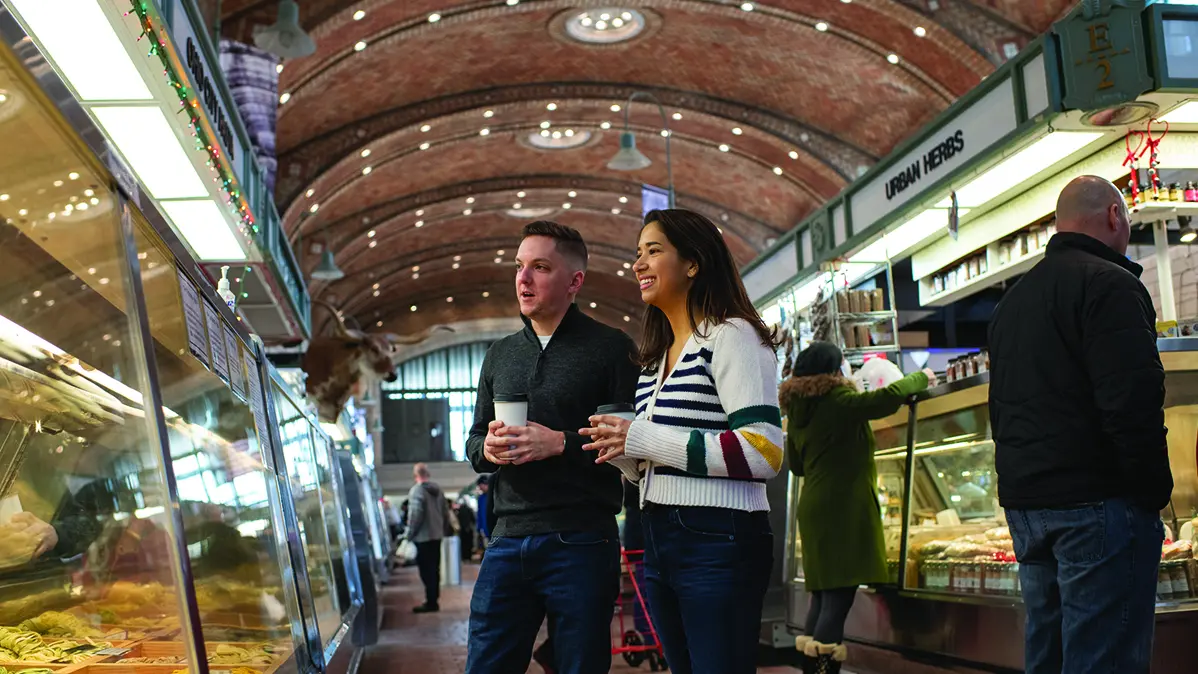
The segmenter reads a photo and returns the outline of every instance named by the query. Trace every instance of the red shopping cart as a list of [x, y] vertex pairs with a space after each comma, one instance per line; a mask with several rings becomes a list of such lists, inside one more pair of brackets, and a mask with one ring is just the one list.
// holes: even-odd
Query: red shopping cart
[[[621, 656], [630, 667], [639, 668], [642, 663], [649, 662], [650, 672], [666, 671], [668, 667], [656, 630], [652, 622], [645, 599], [644, 591], [643, 550], [626, 550], [621, 548], [623, 571], [621, 578], [621, 590], [617, 598], [616, 611], [619, 621], [619, 630], [613, 642], [612, 654]], [[631, 619], [631, 624], [626, 623], [626, 618]]]

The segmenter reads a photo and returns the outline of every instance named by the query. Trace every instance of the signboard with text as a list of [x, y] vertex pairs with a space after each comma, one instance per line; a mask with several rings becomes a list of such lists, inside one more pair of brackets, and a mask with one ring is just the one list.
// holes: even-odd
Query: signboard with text
[[900, 157], [885, 171], [877, 175], [850, 196], [853, 232], [858, 233], [923, 194], [934, 184], [999, 142], [1017, 127], [1015, 96], [1012, 82], [1008, 78], [955, 117], [944, 122], [922, 143]]
[[1148, 71], [1142, 22], [1144, 3], [1138, 0], [1096, 0], [1082, 3], [1066, 18], [1054, 25], [1053, 32], [1059, 41], [1063, 74], [1063, 104], [1069, 109], [1092, 111], [1132, 101], [1141, 94], [1155, 88]]

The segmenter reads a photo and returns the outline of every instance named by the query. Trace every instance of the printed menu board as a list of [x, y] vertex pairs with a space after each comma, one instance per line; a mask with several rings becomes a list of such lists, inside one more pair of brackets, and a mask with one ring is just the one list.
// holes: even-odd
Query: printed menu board
[[203, 363], [206, 367], [210, 367], [207, 340], [206, 320], [197, 289], [191, 281], [181, 269], [177, 271], [184, 312], [189, 349], [193, 355]]
[[244, 400], [246, 397], [245, 384], [242, 365], [240, 341], [236, 334], [227, 324], [224, 328], [224, 335], [226, 350], [226, 356], [229, 366], [229, 382], [233, 392]]
[[225, 381], [229, 381], [229, 368], [225, 351], [225, 339], [223, 329], [223, 322], [217, 310], [211, 304], [204, 302], [207, 324], [208, 341], [209, 341], [213, 370]]
[[263, 452], [268, 456], [273, 456], [273, 445], [270, 434], [270, 428], [265, 410], [261, 379], [256, 360], [248, 350], [243, 352], [243, 360], [247, 381], [249, 402]]

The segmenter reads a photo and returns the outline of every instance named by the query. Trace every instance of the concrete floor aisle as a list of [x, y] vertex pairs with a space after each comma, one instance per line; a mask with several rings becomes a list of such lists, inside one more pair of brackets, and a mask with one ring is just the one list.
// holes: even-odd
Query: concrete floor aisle
[[[465, 668], [470, 594], [479, 567], [475, 564], [463, 566], [463, 582], [461, 586], [444, 588], [441, 600], [441, 610], [438, 614], [414, 615], [410, 609], [422, 601], [423, 591], [415, 568], [399, 569], [383, 593], [386, 614], [379, 643], [367, 649], [359, 671], [365, 674], [462, 674]], [[618, 655], [613, 661], [612, 673], [629, 674], [636, 672], [649, 673], [648, 665], [644, 664], [638, 669], [630, 668]], [[760, 668], [759, 674], [797, 674], [798, 670], [786, 667]], [[534, 664], [528, 669], [529, 674], [541, 674], [541, 669]], [[543, 631], [538, 643], [545, 638]]]

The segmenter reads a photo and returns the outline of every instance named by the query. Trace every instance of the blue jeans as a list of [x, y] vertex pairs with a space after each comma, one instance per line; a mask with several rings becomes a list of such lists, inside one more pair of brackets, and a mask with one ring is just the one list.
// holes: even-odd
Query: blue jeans
[[1148, 674], [1154, 632], [1157, 577], [1164, 531], [1159, 514], [1118, 498], [1060, 509], [1006, 511], [1020, 570], [1022, 592], [1027, 614], [1025, 654], [1026, 674], [1096, 673]]
[[663, 506], [647, 503], [643, 515], [646, 548], [645, 573], [650, 612], [673, 674], [755, 674], [763, 601], [773, 563], [772, 536], [767, 512], [752, 513], [721, 508]]
[[521, 673], [527, 671], [536, 636], [544, 619], [548, 618], [556, 669], [561, 674], [607, 674], [611, 665], [611, 626], [619, 578], [619, 542], [613, 535], [596, 532], [570, 532], [520, 537], [496, 537], [488, 546], [472, 596], [466, 674]]

